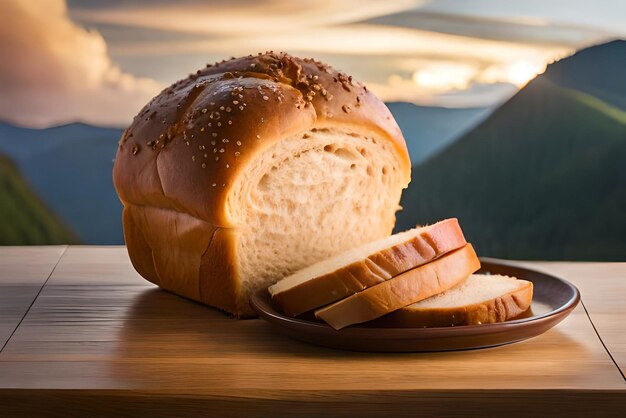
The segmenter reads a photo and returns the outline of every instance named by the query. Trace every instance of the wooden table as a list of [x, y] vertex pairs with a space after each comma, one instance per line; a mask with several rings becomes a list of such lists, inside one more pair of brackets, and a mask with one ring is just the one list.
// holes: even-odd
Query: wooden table
[[294, 414], [312, 416], [350, 416], [391, 415], [421, 416], [473, 414], [483, 416], [626, 416], [626, 405], [626, 263], [575, 263], [525, 262], [521, 264], [563, 277], [580, 287], [583, 303], [563, 322], [545, 334], [525, 342], [489, 349], [423, 354], [385, 354], [344, 352], [312, 346], [285, 338], [260, 319], [235, 321], [214, 310], [162, 291], [140, 278], [131, 265], [124, 247], [57, 247], [3, 247], [0, 253], [0, 416], [125, 416], [142, 410], [145, 416], [281, 416]]

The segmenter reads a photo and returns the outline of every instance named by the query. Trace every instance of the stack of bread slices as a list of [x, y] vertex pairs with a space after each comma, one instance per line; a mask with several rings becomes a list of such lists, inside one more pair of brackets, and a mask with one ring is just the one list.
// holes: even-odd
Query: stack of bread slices
[[457, 219], [448, 219], [429, 226], [409, 230], [356, 248], [312, 265], [286, 277], [268, 288], [273, 304], [283, 313], [293, 317], [310, 312], [336, 329], [370, 321], [378, 326], [409, 327], [453, 326], [500, 322], [519, 316], [529, 308], [532, 298], [533, 287], [531, 282], [505, 276], [472, 274], [480, 269], [480, 262], [471, 244], [466, 241]]

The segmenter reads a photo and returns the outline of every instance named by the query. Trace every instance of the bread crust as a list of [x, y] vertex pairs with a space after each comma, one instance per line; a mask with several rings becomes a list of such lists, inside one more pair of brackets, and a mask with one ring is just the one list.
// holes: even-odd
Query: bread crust
[[372, 322], [372, 326], [403, 328], [410, 327], [442, 327], [486, 324], [506, 321], [519, 316], [528, 310], [532, 302], [533, 290], [532, 282], [519, 280], [524, 286], [495, 298], [479, 303], [459, 307], [447, 308], [437, 308], [421, 309], [408, 306], [391, 313]]
[[466, 241], [456, 218], [450, 218], [423, 229], [420, 234], [396, 245], [391, 246], [350, 264], [343, 266], [332, 272], [319, 276], [279, 293], [273, 293], [270, 286], [273, 304], [286, 315], [296, 316], [305, 312], [334, 302], [390, 279], [402, 273], [431, 261], [465, 245]]
[[402, 134], [386, 106], [360, 83], [320, 62], [270, 52], [222, 62], [199, 71], [165, 89], [142, 109], [124, 133], [119, 143], [113, 171], [115, 189], [125, 208], [123, 218], [126, 242], [133, 265], [143, 277], [168, 290], [241, 316], [254, 315], [248, 303], [240, 297], [235, 247], [240, 221], [226, 199], [238, 183], [245, 180], [246, 167], [262, 152], [285, 138], [317, 128], [336, 127], [363, 128], [374, 131], [392, 144], [398, 155], [399, 169], [409, 183], [410, 177], [410, 161]]
[[314, 316], [323, 320], [336, 329], [340, 329], [350, 325], [370, 321], [409, 305], [444, 291], [456, 285], [480, 268], [480, 262], [471, 244], [467, 243], [464, 247], [431, 262], [403, 273], [393, 278], [316, 311]]

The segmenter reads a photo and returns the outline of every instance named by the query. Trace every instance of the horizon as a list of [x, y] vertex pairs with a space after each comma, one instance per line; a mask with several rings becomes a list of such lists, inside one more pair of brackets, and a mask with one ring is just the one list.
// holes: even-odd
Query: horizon
[[498, 2], [494, 0], [476, 0], [471, 2], [398, 0], [384, 3], [352, 0], [339, 4], [329, 1], [303, 2], [294, 7], [284, 0], [241, 0], [234, 2], [215, 0], [209, 3], [190, 0], [175, 3], [162, 0], [155, 2], [53, 0], [43, 5], [9, 0], [0, 19], [0, 51], [13, 59], [0, 64], [0, 84], [5, 88], [0, 103], [0, 119], [16, 126], [31, 128], [46, 128], [74, 123], [113, 128], [125, 127], [146, 102], [166, 86], [211, 62], [268, 49], [289, 51], [292, 55], [314, 57], [355, 76], [386, 102], [405, 102], [427, 107], [460, 108], [494, 107], [504, 102], [553, 62], [586, 47], [626, 37], [626, 29], [620, 23], [626, 16], [626, 5], [610, 0], [604, 0], [601, 7], [580, 2], [549, 2]]

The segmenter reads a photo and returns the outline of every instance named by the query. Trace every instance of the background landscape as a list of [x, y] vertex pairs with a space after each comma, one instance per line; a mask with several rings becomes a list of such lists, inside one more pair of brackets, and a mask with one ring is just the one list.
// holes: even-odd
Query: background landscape
[[[357, 16], [323, 2], [320, 10], [303, 1], [309, 14], [300, 14], [283, 1], [256, 2], [293, 15], [323, 35], [353, 36], [356, 41], [325, 49], [304, 36], [300, 43], [292, 40], [284, 48], [297, 55], [319, 57], [363, 80], [387, 103], [403, 131], [413, 162], [412, 183], [403, 195], [396, 230], [456, 216], [481, 255], [521, 259], [586, 260], [626, 260], [626, 42], [617, 22], [626, 18], [626, 9], [614, 1], [588, 10], [578, 2], [570, 3], [571, 11], [562, 15], [543, 3], [511, 2], [507, 8], [496, 2], [476, 1], [466, 10], [446, 1], [418, 2], [391, 2], [385, 7], [364, 1], [366, 13]], [[267, 49], [258, 44], [254, 25], [232, 40], [217, 27], [206, 31], [199, 17], [236, 15], [267, 28], [268, 14], [250, 2], [188, 2], [187, 10], [166, 2], [55, 2], [54, 10], [9, 0], [0, 14], [0, 52], [15, 58], [14, 66], [0, 65], [0, 245], [75, 243], [122, 244], [121, 207], [111, 183], [111, 169], [121, 131], [140, 106], [161, 88], [210, 61], [282, 46], [280, 32], [294, 29], [281, 20], [278, 28], [266, 35]], [[17, 21], [25, 36], [28, 26], [56, 19], [58, 24], [45, 33], [49, 44], [56, 30], [63, 33], [58, 45], [66, 45], [82, 35], [80, 47], [100, 50], [88, 63], [74, 62], [57, 68], [59, 46], [46, 51], [8, 30]], [[154, 21], [140, 18], [167, 12], [187, 21], [186, 27], [154, 27]], [[40, 64], [49, 68], [44, 85], [27, 70]], [[361, 47], [370, 32], [374, 33], [377, 45]], [[216, 44], [215, 38], [231, 46], [228, 54]], [[314, 14], [322, 10], [321, 16], [337, 16], [336, 22]], [[94, 81], [82, 74], [97, 71]], [[191, 9], [198, 22], [184, 13]], [[95, 61], [103, 63], [95, 69], [89, 66]], [[79, 78], [80, 89], [72, 84]]]

